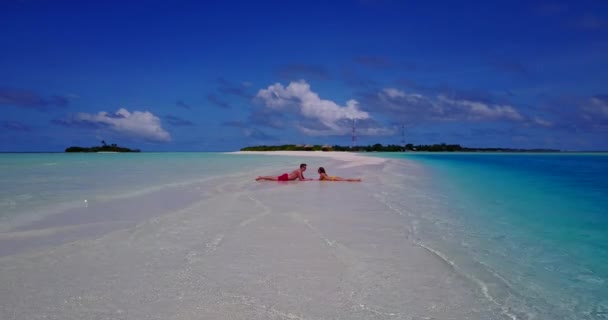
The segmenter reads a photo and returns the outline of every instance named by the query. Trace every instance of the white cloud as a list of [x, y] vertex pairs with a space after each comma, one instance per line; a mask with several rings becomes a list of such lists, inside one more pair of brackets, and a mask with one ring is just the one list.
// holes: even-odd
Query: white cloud
[[401, 98], [406, 97], [406, 95], [404, 91], [393, 88], [384, 88], [380, 93], [381, 97], [385, 95], [389, 97], [390, 98]]
[[441, 113], [437, 105], [433, 103], [430, 98], [414, 93], [407, 93], [401, 90], [393, 88], [386, 88], [377, 93], [377, 97], [383, 108], [385, 108], [389, 111], [399, 114], [400, 117], [408, 117], [412, 115], [414, 111], [417, 113], [421, 112], [426, 113]]
[[406, 93], [401, 90], [393, 88], [386, 88], [378, 93], [379, 98], [384, 101], [389, 102], [396, 100], [411, 102], [417, 102], [425, 100], [427, 98], [419, 94], [411, 93]]
[[492, 105], [478, 101], [462, 100], [456, 100], [448, 98], [443, 95], [438, 95], [438, 101], [460, 109], [464, 112], [464, 116], [471, 120], [482, 120], [505, 119], [517, 121], [524, 120], [523, 116], [510, 105]]
[[265, 89], [260, 89], [255, 98], [267, 107], [276, 110], [282, 110], [288, 112], [294, 109], [300, 114], [309, 119], [313, 119], [320, 122], [327, 129], [320, 130], [303, 126], [299, 126], [300, 130], [306, 134], [312, 135], [343, 134], [347, 134], [349, 126], [345, 125], [344, 120], [362, 120], [371, 119], [370, 115], [366, 112], [359, 109], [359, 105], [357, 101], [352, 99], [347, 101], [345, 106], [341, 106], [330, 100], [321, 99], [317, 93], [313, 92], [307, 82], [302, 80], [297, 82], [292, 82], [286, 87], [279, 83], [272, 85]]
[[380, 107], [384, 110], [400, 118], [407, 117], [420, 120], [423, 119], [444, 121], [449, 120], [455, 121], [460, 120], [476, 121], [493, 120], [499, 120], [504, 119], [514, 121], [521, 121], [525, 119], [515, 108], [509, 105], [500, 105], [465, 99], [453, 99], [441, 94], [436, 96], [427, 96], [415, 93], [407, 93], [401, 90], [393, 88], [385, 88], [377, 93], [377, 99], [380, 103]]
[[105, 126], [111, 130], [121, 134], [137, 138], [154, 141], [166, 142], [171, 140], [170, 134], [162, 128], [161, 123], [159, 118], [150, 112], [146, 111], [136, 111], [130, 112], [122, 107], [113, 114], [103, 111], [96, 114], [78, 113], [73, 117], [72, 122], [81, 122], [97, 124]]

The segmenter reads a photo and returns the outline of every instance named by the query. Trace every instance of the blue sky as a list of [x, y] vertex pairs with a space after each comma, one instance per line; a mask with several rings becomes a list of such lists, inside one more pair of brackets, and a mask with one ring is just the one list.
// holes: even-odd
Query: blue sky
[[237, 150], [247, 145], [295, 143], [351, 145], [351, 124], [355, 122], [359, 144], [400, 144], [403, 125], [407, 144], [454, 143], [476, 147], [551, 148], [566, 150], [608, 150], [608, 1], [545, 2], [514, 1], [458, 3], [451, 1], [308, 1], [224, 1], [213, 4], [194, 1], [103, 2], [30, 0], [0, 2], [0, 109], [0, 151], [61, 151], [70, 145], [93, 146], [103, 140], [148, 151], [214, 151]]

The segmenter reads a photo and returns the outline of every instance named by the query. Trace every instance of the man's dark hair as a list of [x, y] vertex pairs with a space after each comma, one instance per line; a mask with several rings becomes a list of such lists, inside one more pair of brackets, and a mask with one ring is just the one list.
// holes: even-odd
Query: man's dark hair
[[300, 169], [302, 169], [302, 168], [307, 166], [307, 164], [303, 163], [301, 164], [300, 165]]

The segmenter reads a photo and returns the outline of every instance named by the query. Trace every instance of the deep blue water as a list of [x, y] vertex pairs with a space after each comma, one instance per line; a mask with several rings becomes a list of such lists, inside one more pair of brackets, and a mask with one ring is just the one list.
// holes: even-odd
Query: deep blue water
[[431, 172], [436, 197], [441, 199], [441, 212], [419, 212], [421, 223], [419, 236], [422, 242], [441, 252], [482, 285], [492, 298], [505, 307], [505, 312], [518, 318], [591, 319], [608, 319], [608, 154], [510, 154], [476, 153], [389, 153], [378, 156], [411, 160], [423, 165]]

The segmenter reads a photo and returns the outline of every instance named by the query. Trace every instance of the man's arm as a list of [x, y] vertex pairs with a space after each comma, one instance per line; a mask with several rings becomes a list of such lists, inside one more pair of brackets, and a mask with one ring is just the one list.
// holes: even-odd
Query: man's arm
[[306, 179], [303, 175], [302, 171], [298, 171], [299, 180], [302, 181], [313, 180], [311, 179]]

